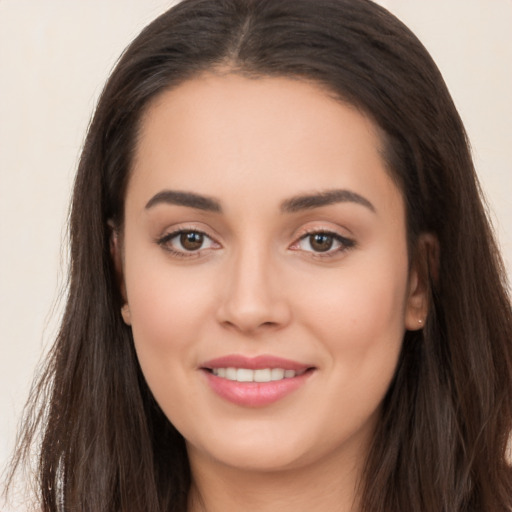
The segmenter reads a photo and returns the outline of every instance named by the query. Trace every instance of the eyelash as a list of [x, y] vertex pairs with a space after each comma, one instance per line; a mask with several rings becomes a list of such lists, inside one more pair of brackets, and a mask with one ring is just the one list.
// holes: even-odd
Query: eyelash
[[210, 240], [214, 244], [221, 246], [214, 239], [202, 231], [194, 229], [178, 229], [161, 237], [156, 241], [162, 248], [170, 253], [175, 257], [184, 258], [199, 257], [204, 249], [202, 247], [197, 250], [175, 250], [170, 243], [172, 240], [185, 234], [192, 234], [199, 235], [206, 239]]
[[333, 241], [340, 244], [339, 248], [332, 249], [330, 248], [325, 251], [304, 251], [309, 252], [316, 258], [328, 258], [336, 256], [357, 246], [354, 240], [343, 236], [335, 232], [324, 229], [318, 229], [316, 230], [309, 230], [299, 237], [297, 241], [293, 243], [291, 247], [296, 246], [301, 242], [316, 235], [322, 235], [333, 239]]
[[[300, 250], [293, 247], [298, 245], [303, 241], [316, 235], [323, 235], [332, 239], [336, 242], [340, 244], [340, 247], [333, 249], [329, 248], [325, 251], [304, 251], [312, 254], [316, 258], [329, 258], [351, 249], [356, 245], [354, 240], [340, 235], [335, 232], [323, 229], [308, 231], [299, 237], [300, 238], [289, 247], [293, 250]], [[156, 240], [157, 244], [176, 257], [183, 258], [199, 257], [205, 248], [201, 247], [197, 250], [175, 250], [170, 243], [172, 240], [185, 234], [192, 234], [199, 235], [205, 239], [210, 240], [212, 244], [220, 246], [215, 240], [203, 231], [192, 229], [178, 229]]]

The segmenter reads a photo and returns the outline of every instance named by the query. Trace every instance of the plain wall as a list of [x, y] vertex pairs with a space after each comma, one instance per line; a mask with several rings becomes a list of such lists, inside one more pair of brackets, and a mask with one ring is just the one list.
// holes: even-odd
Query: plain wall
[[[57, 299], [64, 289], [66, 274], [65, 230], [69, 195], [80, 149], [94, 105], [111, 68], [124, 47], [147, 23], [174, 2], [166, 0], [0, 0], [0, 327], [0, 468], [5, 461], [12, 446], [15, 430], [37, 362], [55, 335], [62, 305]], [[475, 161], [489, 203], [510, 276], [512, 272], [512, 33], [512, 0], [380, 0], [381, 4], [397, 15], [418, 35], [437, 62], [454, 97], [472, 142]]]

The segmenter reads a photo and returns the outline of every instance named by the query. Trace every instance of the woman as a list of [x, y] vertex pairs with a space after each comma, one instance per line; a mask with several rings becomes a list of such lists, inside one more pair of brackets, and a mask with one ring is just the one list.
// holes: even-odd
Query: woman
[[479, 511], [511, 510], [511, 471], [505, 456], [511, 425], [512, 318], [499, 256], [483, 209], [464, 130], [437, 68], [416, 38], [388, 12], [368, 1], [321, 0], [186, 0], [149, 25], [125, 52], [104, 90], [86, 140], [75, 185], [71, 219], [71, 275], [68, 302], [59, 336], [32, 402], [48, 399], [48, 406], [28, 419], [17, 462], [25, 455], [37, 427], [42, 428], [39, 473], [42, 510], [144, 510], [209, 511], [224, 510]]

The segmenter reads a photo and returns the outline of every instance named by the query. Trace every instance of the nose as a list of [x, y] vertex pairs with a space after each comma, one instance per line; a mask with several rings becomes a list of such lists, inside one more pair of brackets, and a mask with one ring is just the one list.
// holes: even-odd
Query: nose
[[291, 312], [282, 280], [278, 279], [279, 271], [276, 264], [265, 250], [250, 248], [248, 247], [240, 252], [231, 264], [223, 281], [223, 292], [217, 311], [217, 320], [225, 326], [247, 334], [253, 334], [263, 331], [283, 328], [290, 322]]

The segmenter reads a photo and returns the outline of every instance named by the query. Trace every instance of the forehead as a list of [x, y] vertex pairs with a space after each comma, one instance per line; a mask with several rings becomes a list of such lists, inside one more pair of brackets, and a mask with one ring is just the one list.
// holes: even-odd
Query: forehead
[[[230, 124], [244, 130], [237, 130], [240, 136], [264, 126], [270, 143], [271, 125], [279, 122], [287, 124], [287, 130], [280, 133], [279, 142], [284, 142], [288, 133], [291, 137], [299, 135], [311, 137], [311, 129], [319, 124], [323, 126], [323, 131], [330, 131], [335, 134], [340, 125], [341, 117], [359, 118], [364, 123], [359, 123], [373, 140], [374, 146], [380, 149], [384, 138], [382, 132], [368, 116], [321, 84], [309, 80], [287, 77], [276, 77], [262, 76], [249, 78], [232, 72], [220, 73], [206, 72], [177, 86], [160, 94], [152, 100], [142, 116], [141, 125], [142, 142], [147, 137], [152, 137], [159, 121], [180, 123], [179, 131], [185, 134], [187, 126], [193, 126], [195, 136], [199, 138], [204, 132], [200, 128], [208, 129], [215, 126], [218, 130], [218, 137], [222, 135], [220, 130]], [[352, 133], [356, 138], [358, 134], [355, 125]]]
[[154, 194], [160, 188], [191, 190], [208, 195], [232, 194], [234, 189], [250, 197], [263, 193], [269, 199], [274, 196], [276, 200], [296, 193], [333, 188], [365, 188], [364, 182], [389, 186], [389, 177], [382, 153], [383, 139], [378, 128], [370, 119], [354, 107], [337, 99], [326, 89], [314, 83], [286, 78], [248, 78], [234, 74], [204, 74], [160, 95], [150, 105], [142, 118], [132, 175], [128, 188], [152, 189]]

